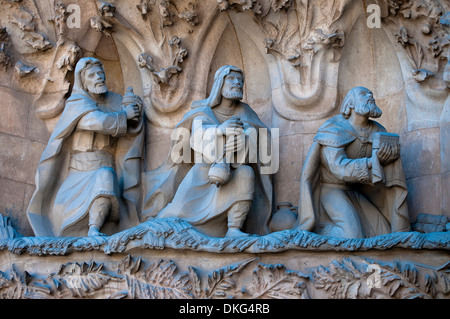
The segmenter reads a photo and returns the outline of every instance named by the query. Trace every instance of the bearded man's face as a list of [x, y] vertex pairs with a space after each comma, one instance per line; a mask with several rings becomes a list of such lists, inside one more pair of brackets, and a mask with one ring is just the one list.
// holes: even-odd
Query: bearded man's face
[[241, 100], [243, 97], [243, 85], [244, 83], [242, 74], [240, 72], [232, 71], [230, 74], [225, 77], [224, 84], [222, 90], [222, 96], [225, 98], [233, 100]]
[[107, 92], [108, 90], [105, 81], [105, 75], [104, 71], [102, 67], [98, 65], [95, 65], [85, 71], [84, 74], [84, 83], [85, 89], [91, 93], [96, 94], [103, 94]]
[[369, 90], [365, 89], [361, 89], [355, 96], [355, 104], [354, 111], [359, 114], [367, 117], [378, 118], [382, 115], [381, 109], [377, 106], [373, 97], [373, 93]]

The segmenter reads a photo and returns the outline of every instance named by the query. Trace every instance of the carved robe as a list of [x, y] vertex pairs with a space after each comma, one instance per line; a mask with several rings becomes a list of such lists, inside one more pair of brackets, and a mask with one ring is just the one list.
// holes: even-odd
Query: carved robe
[[[167, 160], [156, 171], [147, 173], [146, 188], [144, 200], [142, 219], [153, 217], [161, 218], [168, 217], [180, 217], [195, 225], [203, 224], [222, 214], [237, 201], [254, 200], [244, 226], [245, 232], [264, 235], [268, 233], [268, 223], [272, 209], [272, 184], [270, 175], [261, 174], [262, 163], [258, 160], [254, 164], [246, 163], [247, 170], [232, 169], [232, 174], [237, 174], [241, 176], [233, 176], [227, 184], [217, 187], [208, 181], [208, 171], [212, 163], [205, 157], [205, 162], [192, 164], [185, 163], [175, 164], [171, 157], [172, 147]], [[229, 118], [216, 115], [208, 105], [201, 105], [201, 101], [193, 104], [192, 108], [174, 129], [182, 127], [191, 131], [195, 120], [202, 120], [204, 129], [211, 127], [216, 127]], [[268, 129], [259, 119], [255, 112], [246, 103], [240, 103], [234, 115], [240, 118], [246, 127], [252, 127], [256, 129], [263, 128]], [[193, 152], [200, 151], [191, 148], [192, 144], [188, 148]], [[250, 143], [257, 143], [257, 141], [250, 141]], [[248, 171], [251, 166], [253, 172]]]
[[36, 174], [36, 190], [30, 202], [27, 212], [30, 223], [36, 236], [85, 236], [88, 230], [87, 216], [91, 205], [96, 198], [102, 196], [111, 198], [112, 206], [108, 221], [116, 222], [120, 220], [119, 225], [111, 223], [105, 232], [112, 232], [135, 226], [138, 222], [137, 211], [140, 195], [140, 170], [143, 142], [143, 122], [132, 128], [127, 128], [127, 117], [121, 106], [122, 96], [112, 92], [106, 92], [104, 100], [95, 102], [83, 89], [77, 72], [73, 93], [66, 103], [64, 111], [58, 121], [40, 160]]
[[342, 115], [337, 115], [326, 122], [319, 128], [304, 164], [301, 177], [299, 207], [299, 215], [297, 224], [300, 229], [317, 232], [326, 235], [332, 235], [336, 226], [336, 216], [341, 215], [339, 203], [343, 201], [354, 207], [358, 214], [351, 225], [358, 237], [370, 237], [392, 232], [408, 231], [410, 227], [406, 201], [407, 187], [400, 158], [382, 168], [384, 172], [384, 182], [372, 183], [372, 170], [367, 163], [372, 153], [372, 139], [373, 133], [386, 131], [381, 125], [371, 120], [366, 132], [358, 134]]

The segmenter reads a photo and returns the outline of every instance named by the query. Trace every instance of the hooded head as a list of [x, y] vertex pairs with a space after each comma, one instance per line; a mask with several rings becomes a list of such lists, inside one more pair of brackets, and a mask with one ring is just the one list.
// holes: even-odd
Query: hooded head
[[84, 94], [89, 93], [98, 94], [107, 93], [107, 87], [105, 83], [105, 75], [102, 62], [95, 58], [90, 57], [86, 57], [79, 60], [76, 66], [75, 71], [75, 79], [72, 94]]
[[213, 84], [210, 95], [207, 99], [194, 103], [192, 107], [207, 106], [212, 108], [220, 104], [222, 99], [222, 89], [223, 89], [226, 77], [232, 72], [236, 72], [241, 74], [243, 83], [244, 79], [244, 75], [242, 70], [234, 66], [228, 65], [224, 65], [216, 71]]

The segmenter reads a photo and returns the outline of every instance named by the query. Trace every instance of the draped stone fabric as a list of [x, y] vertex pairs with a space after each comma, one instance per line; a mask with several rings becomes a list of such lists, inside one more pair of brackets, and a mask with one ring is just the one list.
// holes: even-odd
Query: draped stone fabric
[[[167, 160], [157, 169], [146, 174], [144, 203], [141, 221], [153, 217], [181, 217], [195, 224], [202, 224], [222, 214], [234, 204], [240, 201], [253, 200], [250, 211], [246, 218], [245, 231], [254, 234], [265, 234], [269, 233], [268, 224], [272, 212], [273, 194], [271, 175], [261, 173], [261, 168], [269, 163], [261, 163], [259, 157], [247, 164], [253, 171], [238, 169], [234, 170], [232, 181], [219, 187], [209, 183], [208, 172], [211, 162], [199, 163], [174, 163], [171, 155], [178, 141], [173, 141]], [[230, 72], [234, 71], [242, 73], [240, 69], [226, 64], [217, 70], [211, 92], [207, 99], [193, 102], [190, 109], [174, 129], [184, 128], [193, 135], [194, 120], [201, 120], [203, 129], [209, 127], [217, 127], [227, 118], [214, 113], [213, 108], [221, 102], [224, 79]], [[269, 129], [261, 121], [255, 112], [247, 104], [240, 102], [230, 116], [236, 116], [244, 123], [244, 127], [249, 127], [257, 130], [264, 129], [269, 133], [266, 145], [259, 140], [252, 142], [257, 144], [256, 151], [260, 146], [266, 151], [271, 138]], [[191, 146], [190, 139], [183, 139], [184, 143], [189, 143], [184, 149], [189, 149], [192, 153], [186, 157], [190, 159], [196, 151]], [[248, 184], [251, 179], [254, 185]]]
[[[112, 92], [107, 92], [102, 101], [96, 101], [84, 90], [81, 79], [81, 72], [89, 61], [95, 59], [83, 58], [77, 65], [75, 72], [75, 82], [72, 94], [66, 102], [65, 108], [58, 121], [40, 160], [36, 174], [36, 188], [27, 210], [28, 218], [36, 236], [85, 236], [87, 232], [87, 215], [92, 202], [100, 196], [110, 197], [112, 201], [111, 219], [119, 219], [118, 227], [112, 226], [115, 232], [138, 224], [137, 210], [140, 193], [140, 172], [143, 142], [143, 123], [127, 130], [126, 116], [121, 108], [122, 95]], [[97, 151], [80, 152], [84, 148]]]
[[[400, 158], [384, 167], [384, 182], [372, 183], [371, 171], [368, 167], [366, 162], [371, 150], [371, 140], [373, 133], [386, 131], [381, 125], [373, 121], [369, 121], [368, 135], [366, 141], [361, 141], [359, 136], [345, 118], [341, 115], [337, 115], [324, 123], [319, 129], [306, 159], [302, 172], [299, 205], [299, 217], [296, 225], [301, 229], [316, 232], [326, 235], [332, 234], [333, 225], [330, 220], [326, 208], [338, 210], [338, 201], [339, 197], [345, 198], [355, 207], [359, 214], [359, 220], [355, 221], [354, 229], [360, 229], [361, 237], [371, 237], [391, 232], [408, 231], [410, 227], [406, 199], [407, 187]], [[325, 196], [334, 198], [333, 205], [327, 205]], [[356, 156], [363, 147], [367, 147], [365, 156]], [[334, 205], [333, 209], [328, 207]]]
[[[180, 217], [192, 222], [200, 224], [220, 215], [238, 201], [253, 199], [253, 203], [247, 219], [245, 228], [246, 232], [257, 234], [268, 234], [268, 224], [272, 208], [272, 184], [270, 175], [261, 174], [261, 162], [249, 164], [255, 174], [254, 183], [254, 193], [250, 191], [251, 186], [243, 188], [233, 182], [218, 187], [208, 182], [208, 170], [211, 164], [203, 163], [174, 163], [170, 155], [172, 148], [167, 159], [157, 170], [147, 173], [145, 182], [146, 188], [143, 207], [142, 220], [151, 217]], [[219, 125], [220, 123], [209, 106], [197, 107], [186, 113], [183, 119], [176, 128], [182, 127], [191, 130], [194, 119], [202, 118], [204, 125]], [[246, 124], [256, 129], [267, 128], [258, 118], [256, 114], [248, 105], [241, 103], [235, 114]]]

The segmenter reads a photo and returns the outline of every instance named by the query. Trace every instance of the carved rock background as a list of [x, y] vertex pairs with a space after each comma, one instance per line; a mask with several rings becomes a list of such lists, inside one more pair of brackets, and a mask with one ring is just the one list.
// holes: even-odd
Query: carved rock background
[[[421, 213], [449, 215], [448, 183], [449, 179], [448, 142], [448, 90], [443, 80], [449, 49], [447, 20], [441, 19], [450, 9], [446, 1], [365, 1], [341, 0], [332, 2], [320, 0], [296, 1], [190, 1], [184, 0], [112, 1], [108, 4], [93, 0], [79, 1], [81, 9], [80, 28], [69, 28], [67, 24], [69, 0], [44, 2], [28, 0], [17, 2], [0, 0], [0, 25], [6, 29], [0, 39], [11, 66], [0, 69], [0, 91], [4, 113], [0, 120], [1, 165], [0, 170], [0, 211], [11, 218], [12, 223], [24, 236], [32, 234], [24, 213], [34, 189], [34, 175], [39, 158], [61, 110], [63, 98], [71, 89], [72, 77], [71, 65], [81, 56], [96, 56], [104, 61], [109, 89], [124, 94], [124, 87], [131, 86], [144, 98], [148, 125], [146, 168], [157, 168], [167, 155], [171, 129], [177, 123], [192, 101], [204, 98], [209, 91], [215, 69], [224, 64], [236, 64], [246, 72], [245, 99], [268, 126], [280, 128], [280, 170], [274, 177], [276, 201], [296, 203], [298, 199], [300, 174], [303, 163], [315, 132], [324, 120], [336, 113], [342, 99], [350, 87], [361, 84], [371, 89], [384, 113], [381, 122], [390, 131], [400, 133], [403, 147], [402, 156], [410, 194], [408, 198], [412, 222]], [[367, 14], [365, 5], [378, 4], [381, 9], [381, 28], [369, 29], [366, 24]], [[16, 75], [13, 66], [19, 61], [36, 69], [22, 77]], [[399, 38], [401, 25], [407, 29], [406, 42]], [[138, 61], [143, 53], [148, 59]]]

